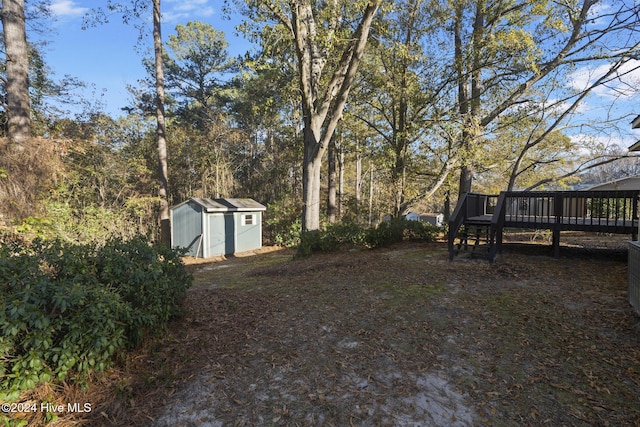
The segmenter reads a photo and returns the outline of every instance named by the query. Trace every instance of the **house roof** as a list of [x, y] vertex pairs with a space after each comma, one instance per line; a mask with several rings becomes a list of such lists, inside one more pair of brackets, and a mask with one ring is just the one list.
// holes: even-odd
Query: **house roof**
[[635, 117], [631, 123], [632, 127], [632, 129], [640, 128], [640, 115], [639, 115]]
[[595, 185], [580, 189], [580, 191], [594, 191], [623, 190], [640, 190], [640, 175], [636, 175], [634, 176], [626, 177]]
[[640, 141], [638, 141], [632, 145], [628, 148], [628, 151], [640, 151]]
[[248, 198], [220, 198], [216, 199], [208, 198], [192, 198], [172, 208], [174, 209], [186, 203], [193, 202], [203, 207], [205, 212], [211, 213], [214, 212], [230, 212], [265, 211], [266, 207], [252, 199]]

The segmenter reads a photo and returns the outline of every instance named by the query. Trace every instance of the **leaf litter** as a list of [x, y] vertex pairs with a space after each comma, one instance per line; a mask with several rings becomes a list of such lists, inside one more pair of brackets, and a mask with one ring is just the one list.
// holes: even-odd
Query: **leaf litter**
[[186, 317], [172, 324], [163, 340], [138, 352], [112, 383], [115, 398], [101, 400], [87, 421], [90, 425], [207, 426], [401, 426], [640, 425], [640, 321], [626, 300], [626, 255], [623, 251], [564, 248], [562, 259], [550, 258], [546, 247], [508, 249], [496, 262], [461, 257], [449, 263], [444, 245], [407, 243], [386, 249], [322, 254], [301, 261], [291, 259], [292, 252], [283, 251], [218, 261], [221, 269], [204, 262], [189, 266], [197, 281], [185, 300]]

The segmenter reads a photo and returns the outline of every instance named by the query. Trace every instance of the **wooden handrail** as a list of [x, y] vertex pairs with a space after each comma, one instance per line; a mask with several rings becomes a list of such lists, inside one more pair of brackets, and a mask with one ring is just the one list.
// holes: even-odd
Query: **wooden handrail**
[[448, 222], [449, 226], [448, 233], [448, 243], [449, 259], [453, 261], [454, 253], [454, 241], [459, 229], [466, 220], [467, 206], [467, 200], [469, 193], [464, 193], [458, 201], [453, 213]]
[[637, 219], [637, 203], [640, 191], [636, 190], [628, 190], [624, 191], [573, 191], [505, 192], [505, 204], [506, 214], [513, 218], [527, 217], [531, 221], [538, 223], [542, 226], [546, 224], [571, 224], [579, 220], [588, 221], [588, 225], [606, 225], [616, 221], [626, 225]]
[[[459, 199], [455, 209], [449, 221], [448, 244], [450, 259], [452, 260], [454, 256], [454, 241], [461, 226], [470, 218], [477, 217], [481, 217], [493, 214], [492, 212], [489, 212], [489, 201], [493, 198], [498, 198], [499, 196], [476, 193], [464, 193], [462, 197]], [[492, 209], [495, 211], [495, 207]]]
[[495, 258], [496, 254], [501, 250], [503, 228], [505, 220], [505, 210], [506, 192], [501, 192], [498, 198], [491, 221], [490, 229], [489, 250], [489, 260], [492, 262]]
[[[493, 260], [501, 248], [504, 226], [549, 229], [554, 233], [554, 251], [558, 257], [560, 230], [587, 230], [626, 233], [633, 229], [633, 239], [637, 239], [640, 208], [640, 190], [597, 190], [593, 191], [502, 191], [499, 196], [492, 196], [475, 193], [465, 193], [460, 199], [449, 222], [448, 245], [451, 260], [454, 255], [454, 241], [462, 225], [471, 218], [491, 215], [489, 237], [489, 260]], [[488, 207], [489, 202], [494, 197], [498, 199], [492, 213]]]

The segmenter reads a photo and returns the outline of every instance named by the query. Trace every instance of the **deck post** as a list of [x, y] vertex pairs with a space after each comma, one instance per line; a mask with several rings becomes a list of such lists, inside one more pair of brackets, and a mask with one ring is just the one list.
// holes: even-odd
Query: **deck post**
[[[632, 226], [634, 220], [638, 219], [638, 205], [640, 202], [640, 194], [636, 192], [633, 198], [632, 212], [632, 216], [631, 220]], [[640, 232], [640, 219], [638, 222], [638, 226], [634, 231], [632, 234], [632, 241], [638, 241], [638, 237]]]
[[555, 226], [553, 229], [552, 236], [552, 242], [553, 248], [554, 258], [559, 258], [560, 256], [560, 231], [559, 227]]
[[506, 192], [501, 192], [496, 203], [492, 217], [490, 228], [491, 232], [490, 239], [490, 251], [489, 256], [490, 262], [494, 260], [496, 254], [501, 252], [502, 250], [503, 231], [505, 216]]
[[552, 242], [553, 248], [554, 258], [560, 258], [560, 226], [562, 222], [564, 206], [564, 200], [563, 195], [559, 193], [554, 193], [554, 203], [555, 223], [552, 228]]

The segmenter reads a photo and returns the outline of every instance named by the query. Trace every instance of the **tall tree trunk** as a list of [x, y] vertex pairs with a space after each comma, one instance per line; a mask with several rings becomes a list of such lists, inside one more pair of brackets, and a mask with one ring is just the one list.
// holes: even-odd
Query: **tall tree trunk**
[[338, 148], [339, 153], [338, 156], [338, 211], [337, 213], [339, 218], [342, 218], [343, 212], [344, 183], [345, 163], [345, 159], [344, 146], [342, 140]]
[[31, 136], [30, 104], [29, 89], [28, 49], [26, 35], [24, 4], [24, 0], [3, 0], [0, 15], [2, 21], [6, 56], [6, 72], [7, 80], [6, 84], [7, 98], [8, 132], [9, 140], [14, 149], [22, 150], [24, 144]]
[[165, 95], [164, 92], [164, 77], [162, 53], [163, 47], [161, 33], [161, 0], [153, 0], [153, 31], [155, 62], [156, 82], [156, 107], [157, 129], [157, 147], [159, 163], [158, 168], [160, 186], [159, 190], [160, 206], [160, 240], [167, 245], [171, 245], [170, 236], [170, 221], [168, 195], [168, 172], [167, 159], [166, 136], [166, 128], [164, 112]]
[[337, 155], [336, 150], [335, 138], [332, 139], [329, 144], [328, 151], [328, 185], [327, 208], [327, 216], [330, 223], [336, 223], [336, 214], [337, 210], [336, 199], [337, 186], [336, 155]]
[[303, 232], [319, 230], [320, 224], [320, 172], [323, 156], [334, 133], [340, 119], [362, 58], [373, 19], [380, 5], [380, 0], [368, 4], [358, 25], [344, 51], [340, 53], [340, 59], [323, 92], [321, 79], [324, 67], [329, 59], [325, 55], [325, 48], [320, 45], [317, 39], [317, 28], [310, 1], [299, 1], [291, 2], [293, 19], [289, 23], [289, 27], [295, 39], [298, 70], [304, 120], [303, 200]]
[[369, 181], [369, 200], [368, 225], [372, 227], [373, 219], [373, 211], [374, 189], [374, 164], [372, 160], [370, 160], [369, 165], [370, 178]]
[[362, 193], [362, 181], [363, 183], [362, 174], [362, 157], [360, 148], [359, 144], [359, 140], [356, 136], [356, 165], [355, 194], [355, 201], [356, 205], [355, 207], [356, 213], [359, 217], [360, 212]]
[[469, 97], [468, 88], [462, 37], [462, 31], [464, 4], [461, 2], [456, 5], [456, 12], [454, 22], [454, 57], [458, 90], [458, 111], [461, 117], [463, 125], [461, 136], [462, 140], [460, 146], [462, 152], [461, 159], [462, 164], [459, 181], [459, 194], [470, 191], [472, 177], [473, 173], [468, 164], [468, 157], [469, 146], [467, 126], [466, 122], [469, 110]]
[[317, 143], [307, 142], [307, 138], [315, 141], [315, 137], [310, 129], [304, 128], [304, 134], [305, 144], [303, 164], [303, 221], [302, 225], [303, 231], [314, 231], [320, 229], [320, 217], [319, 215], [320, 207], [321, 161], [322, 157], [316, 154], [314, 148]]
[[451, 193], [448, 187], [445, 191], [444, 202], [444, 213], [443, 211], [444, 219], [444, 223], [448, 223], [451, 213]]
[[463, 48], [461, 31], [464, 5], [460, 2], [456, 9], [456, 14], [454, 26], [454, 39], [455, 59], [458, 83], [459, 112], [462, 118], [463, 127], [461, 148], [463, 152], [459, 186], [459, 195], [471, 191], [474, 174], [473, 153], [478, 137], [478, 129], [481, 118], [480, 104], [482, 63], [482, 45], [485, 41], [485, 0], [476, 0], [474, 21], [470, 47], [471, 53], [471, 64], [467, 67], [465, 63], [465, 56]]

